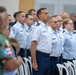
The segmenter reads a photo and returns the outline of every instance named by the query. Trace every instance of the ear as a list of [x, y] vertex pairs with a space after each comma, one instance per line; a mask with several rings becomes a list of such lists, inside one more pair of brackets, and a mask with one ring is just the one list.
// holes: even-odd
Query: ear
[[19, 20], [19, 15], [17, 15], [16, 20]]
[[40, 15], [42, 14], [39, 14], [39, 18], [40, 20], [42, 16]]

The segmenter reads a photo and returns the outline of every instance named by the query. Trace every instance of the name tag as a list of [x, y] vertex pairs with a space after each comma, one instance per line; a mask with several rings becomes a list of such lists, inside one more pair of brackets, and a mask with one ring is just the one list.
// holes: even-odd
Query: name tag
[[53, 40], [57, 39], [55, 38], [51, 39]]
[[23, 32], [23, 30], [20, 30], [20, 32]]
[[46, 31], [43, 31], [44, 34]]

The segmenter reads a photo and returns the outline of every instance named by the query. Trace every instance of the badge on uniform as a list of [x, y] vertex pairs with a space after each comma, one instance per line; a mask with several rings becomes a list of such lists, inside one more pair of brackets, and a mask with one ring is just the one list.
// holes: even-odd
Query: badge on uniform
[[55, 40], [57, 38], [52, 38], [52, 40]]
[[44, 34], [46, 31], [43, 31]]
[[3, 55], [6, 57], [12, 56], [12, 51], [10, 47], [11, 46], [5, 46], [2, 50]]

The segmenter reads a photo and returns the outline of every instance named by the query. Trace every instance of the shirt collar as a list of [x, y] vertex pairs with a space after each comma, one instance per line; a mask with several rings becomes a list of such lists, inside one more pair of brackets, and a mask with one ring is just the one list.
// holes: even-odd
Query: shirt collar
[[61, 33], [63, 29], [58, 28], [60, 29], [56, 30], [59, 34], [60, 31]]
[[33, 27], [31, 26], [29, 26], [26, 24], [25, 23], [26, 29], [31, 28]]
[[57, 31], [52, 29], [50, 26], [51, 30], [51, 32], [54, 33], [58, 32]]
[[48, 26], [46, 22], [46, 24], [41, 21], [39, 21], [40, 25], [42, 25], [44, 27]]
[[26, 27], [25, 22], [23, 26], [20, 22], [17, 21], [18, 26], [22, 27]]
[[64, 29], [62, 30], [68, 34], [73, 34], [73, 32], [68, 32], [67, 29]]
[[35, 25], [36, 27], [37, 23], [35, 20], [32, 25]]

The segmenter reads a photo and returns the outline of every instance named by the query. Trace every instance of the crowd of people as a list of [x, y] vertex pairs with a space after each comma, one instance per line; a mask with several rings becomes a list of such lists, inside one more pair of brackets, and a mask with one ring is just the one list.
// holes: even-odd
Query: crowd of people
[[[58, 15], [57, 14], [52, 16], [50, 15], [47, 9], [48, 8], [40, 8], [37, 12], [35, 9], [31, 9], [27, 12], [29, 13], [24, 13], [23, 11], [19, 11], [15, 12], [13, 16], [14, 18], [14, 23], [11, 16], [9, 13], [8, 14], [6, 8], [2, 6], [0, 6], [0, 75], [17, 75], [17, 69], [22, 63], [23, 65], [23, 59], [24, 57], [28, 58], [31, 57], [32, 71], [32, 75], [59, 75], [59, 74], [57, 66], [58, 62], [60, 64], [64, 64], [62, 63], [69, 61], [71, 62], [76, 59], [76, 54], [75, 56], [76, 50], [76, 45], [75, 47], [76, 41], [76, 13], [72, 13], [69, 15], [68, 13], [64, 12]], [[65, 75], [65, 72], [64, 73]]]

